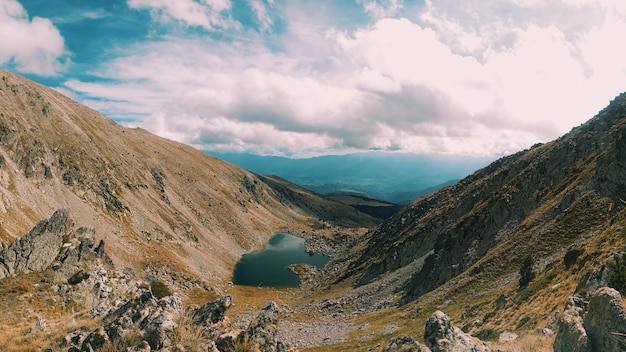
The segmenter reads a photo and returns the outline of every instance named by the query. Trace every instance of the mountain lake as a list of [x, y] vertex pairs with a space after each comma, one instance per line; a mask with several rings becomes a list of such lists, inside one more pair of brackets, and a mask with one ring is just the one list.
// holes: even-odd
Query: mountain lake
[[310, 254], [305, 251], [305, 239], [285, 233], [278, 233], [271, 238], [263, 251], [243, 255], [235, 267], [233, 275], [233, 283], [237, 285], [282, 288], [297, 287], [300, 283], [300, 278], [286, 267], [292, 264], [308, 264], [319, 268], [324, 266], [331, 259], [327, 256], [322, 254]]

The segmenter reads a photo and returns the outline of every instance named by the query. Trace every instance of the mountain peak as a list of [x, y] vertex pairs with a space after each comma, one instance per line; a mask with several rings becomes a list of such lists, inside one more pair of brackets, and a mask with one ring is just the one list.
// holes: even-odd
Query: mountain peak
[[[384, 223], [374, 232], [358, 258], [352, 262], [344, 278], [358, 278], [356, 283], [360, 285], [376, 280], [386, 273], [423, 260], [422, 265], [408, 282], [404, 290], [407, 299], [412, 300], [460, 276], [474, 275], [486, 271], [511, 270], [511, 263], [520, 263], [526, 253], [533, 253], [539, 260], [552, 253], [562, 251], [589, 233], [601, 229], [626, 207], [626, 94], [621, 94], [591, 120], [556, 140], [496, 161], [455, 185], [418, 199]], [[510, 262], [506, 265], [497, 264], [495, 270], [490, 263], [501, 263], [503, 257]]]

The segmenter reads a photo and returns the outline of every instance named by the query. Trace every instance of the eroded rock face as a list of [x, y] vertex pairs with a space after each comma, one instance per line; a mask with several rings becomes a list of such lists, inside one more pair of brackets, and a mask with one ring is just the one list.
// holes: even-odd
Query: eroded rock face
[[46, 269], [55, 259], [59, 253], [63, 242], [63, 236], [68, 234], [73, 226], [73, 222], [69, 217], [69, 212], [65, 209], [60, 209], [55, 212], [49, 220], [42, 220], [27, 234], [21, 238], [12, 242], [6, 250], [0, 251], [0, 278], [8, 277], [26, 273], [36, 272], [40, 272]]
[[157, 300], [150, 291], [145, 291], [103, 318], [104, 325], [90, 332], [80, 329], [70, 333], [65, 337], [64, 346], [69, 347], [69, 351], [89, 351], [98, 349], [108, 342], [122, 341], [130, 333], [136, 333], [143, 342], [129, 348], [129, 351], [167, 351], [179, 349], [176, 339], [176, 329], [183, 314], [188, 314], [191, 318], [190, 323], [203, 328], [203, 337], [207, 339], [198, 346], [199, 350], [223, 352], [250, 350], [262, 352], [292, 352], [297, 350], [276, 339], [279, 308], [274, 302], [270, 302], [250, 325], [247, 330], [232, 331], [224, 322], [224, 313], [232, 304], [232, 297], [227, 296], [206, 304], [200, 308], [192, 307], [185, 311], [178, 295], [167, 296]]
[[257, 346], [260, 351], [269, 352], [279, 351], [276, 338], [277, 331], [279, 310], [277, 304], [274, 302], [270, 302], [260, 313], [254, 321], [250, 325], [247, 331], [247, 339]]
[[581, 297], [572, 297], [568, 302], [564, 311], [560, 316], [558, 322], [558, 330], [553, 347], [555, 352], [587, 352], [591, 351], [588, 335], [583, 324], [584, 303]]
[[[65, 343], [80, 347], [80, 351], [89, 351], [89, 348], [96, 349], [100, 348], [108, 341], [120, 341], [132, 330], [137, 329], [139, 336], [143, 338], [148, 346], [143, 343], [137, 346], [141, 350], [163, 350], [172, 346], [172, 337], [177, 326], [176, 320], [183, 312], [183, 306], [180, 297], [176, 294], [157, 300], [148, 290], [142, 293], [102, 319], [108, 323], [85, 336], [78, 333], [68, 335]], [[74, 339], [73, 336], [81, 336]]]
[[575, 296], [570, 299], [559, 319], [559, 328], [555, 339], [554, 352], [626, 351], [626, 310], [619, 292], [611, 288], [603, 287], [590, 294], [588, 303], [579, 296]]
[[436, 311], [428, 320], [426, 323], [424, 338], [426, 345], [430, 348], [432, 352], [489, 352], [490, 350], [484, 343], [468, 334], [464, 333], [458, 328], [453, 325], [450, 319], [444, 312]]
[[176, 320], [183, 312], [183, 307], [182, 302], [179, 296], [175, 294], [173, 295], [164, 297], [157, 302], [157, 307], [152, 311], [150, 315], [145, 318], [140, 325], [140, 332], [153, 349], [162, 349], [172, 346], [172, 337], [178, 324]]
[[596, 291], [591, 295], [584, 320], [584, 325], [592, 345], [592, 349], [596, 351], [626, 351], [626, 309], [623, 303], [622, 298], [618, 291], [607, 287], [602, 287]]
[[285, 343], [277, 339], [277, 335], [279, 308], [275, 302], [270, 302], [250, 324], [247, 330], [238, 332], [232, 331], [226, 332], [220, 335], [216, 340], [217, 349], [222, 352], [235, 352], [241, 350], [249, 350], [261, 352], [293, 352], [298, 350]]
[[191, 308], [192, 314], [193, 323], [197, 325], [204, 326], [208, 326], [219, 322], [224, 320], [225, 314], [228, 309], [232, 304], [232, 296], [229, 295], [212, 302], [207, 303], [201, 307], [197, 308]]

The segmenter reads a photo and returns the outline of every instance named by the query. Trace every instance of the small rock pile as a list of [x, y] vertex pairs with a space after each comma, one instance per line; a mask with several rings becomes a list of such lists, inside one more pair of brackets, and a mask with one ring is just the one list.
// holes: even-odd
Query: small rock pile
[[194, 347], [199, 351], [232, 352], [244, 349], [262, 352], [282, 352], [297, 351], [285, 343], [276, 339], [278, 318], [278, 307], [274, 302], [270, 302], [250, 325], [247, 330], [231, 331], [225, 321], [225, 313], [232, 304], [232, 296], [227, 296], [199, 307], [195, 306], [184, 309], [180, 297], [176, 294], [157, 299], [148, 291], [145, 291], [116, 310], [106, 315], [102, 320], [103, 325], [91, 331], [78, 329], [65, 336], [63, 346], [68, 348], [67, 352], [85, 352], [98, 351], [108, 344], [124, 341], [125, 337], [134, 334], [141, 340], [132, 346], [125, 347], [127, 352], [142, 351], [157, 351], [186, 350], [185, 347], [176, 344], [176, 332], [183, 315], [188, 315], [192, 324], [200, 328], [202, 332], [202, 342]]

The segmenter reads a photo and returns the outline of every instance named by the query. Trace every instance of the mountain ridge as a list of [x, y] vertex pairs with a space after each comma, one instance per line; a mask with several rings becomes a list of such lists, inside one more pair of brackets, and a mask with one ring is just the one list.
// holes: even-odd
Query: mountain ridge
[[[550, 332], [561, 328], [560, 312], [572, 295], [579, 306], [606, 284], [619, 256], [626, 252], [626, 94], [621, 94], [593, 118], [558, 139], [500, 159], [456, 183], [419, 198], [377, 226], [378, 221], [339, 202], [331, 201], [278, 177], [255, 174], [181, 144], [157, 137], [143, 130], [125, 128], [54, 91], [12, 74], [0, 72], [0, 260], [4, 268], [0, 292], [7, 297], [0, 313], [9, 320], [1, 323], [0, 343], [46, 337], [45, 346], [59, 347], [48, 338], [69, 331], [64, 345], [86, 350], [103, 338], [117, 339], [131, 330], [145, 341], [123, 342], [130, 348], [149, 345], [157, 351], [170, 342], [151, 337], [178, 338], [154, 317], [165, 308], [180, 318], [197, 303], [217, 318], [196, 339], [195, 346], [211, 344], [225, 350], [256, 335], [256, 345], [275, 350], [284, 341], [315, 350], [384, 350], [401, 342], [420, 347], [414, 336], [433, 348], [432, 329], [422, 323], [434, 317], [460, 340], [477, 342], [475, 335], [495, 350], [513, 347], [495, 341], [501, 333], [517, 334], [539, 352], [556, 340]], [[243, 253], [258, 249], [278, 230], [304, 236], [307, 251], [329, 253], [332, 261], [320, 271], [302, 266], [294, 267], [305, 279], [300, 289], [285, 291], [228, 284], [234, 264]], [[522, 284], [520, 266], [530, 254], [534, 277]], [[249, 323], [249, 316], [265, 306], [257, 320], [269, 323], [259, 330]], [[152, 313], [140, 324], [127, 318], [144, 308]], [[50, 333], [23, 333], [46, 330], [42, 316], [52, 320]], [[367, 206], [374, 201], [367, 199], [343, 200]], [[183, 318], [167, 325], [191, 327]], [[80, 319], [81, 328], [69, 319]]]
[[[77, 222], [84, 226], [93, 227], [110, 245], [113, 259], [117, 262], [136, 265], [138, 270], [148, 262], [176, 263], [180, 270], [190, 270], [209, 279], [228, 280], [230, 270], [241, 254], [261, 246], [273, 233], [292, 224], [311, 224], [326, 216], [318, 207], [319, 213], [309, 208], [313, 203], [301, 202], [296, 206], [253, 174], [188, 146], [152, 135], [145, 130], [125, 128], [98, 113], [67, 98], [55, 91], [8, 72], [0, 71], [0, 188], [2, 200], [0, 210], [4, 213], [1, 233], [4, 244], [23, 235], [40, 220], [48, 218], [57, 208], [68, 208]], [[364, 223], [373, 225], [375, 221], [359, 214], [351, 208], [326, 201], [339, 214], [355, 217], [363, 217]], [[138, 259], [134, 253], [153, 253]]]
[[[437, 287], [468, 269], [489, 250], [516, 232], [531, 232], [548, 223], [554, 218], [578, 209], [580, 200], [591, 196], [589, 203], [600, 202], [615, 215], [624, 209], [626, 192], [626, 117], [626, 94], [621, 94], [589, 122], [574, 129], [566, 135], [554, 141], [500, 159], [462, 180], [457, 184], [415, 201], [380, 226], [368, 240], [371, 244], [352, 265], [350, 273], [365, 270], [358, 283], [363, 284], [371, 281], [381, 273], [395, 270], [419, 258], [426, 256], [426, 264], [412, 280], [413, 284], [407, 288], [411, 296], [416, 297]], [[592, 224], [601, 226], [582, 214], [577, 214]], [[407, 230], [403, 223], [410, 223], [412, 228]], [[563, 226], [573, 219], [563, 219]], [[581, 178], [590, 174], [597, 177]], [[598, 152], [610, 148], [608, 152]], [[596, 214], [605, 218], [606, 214]]]

